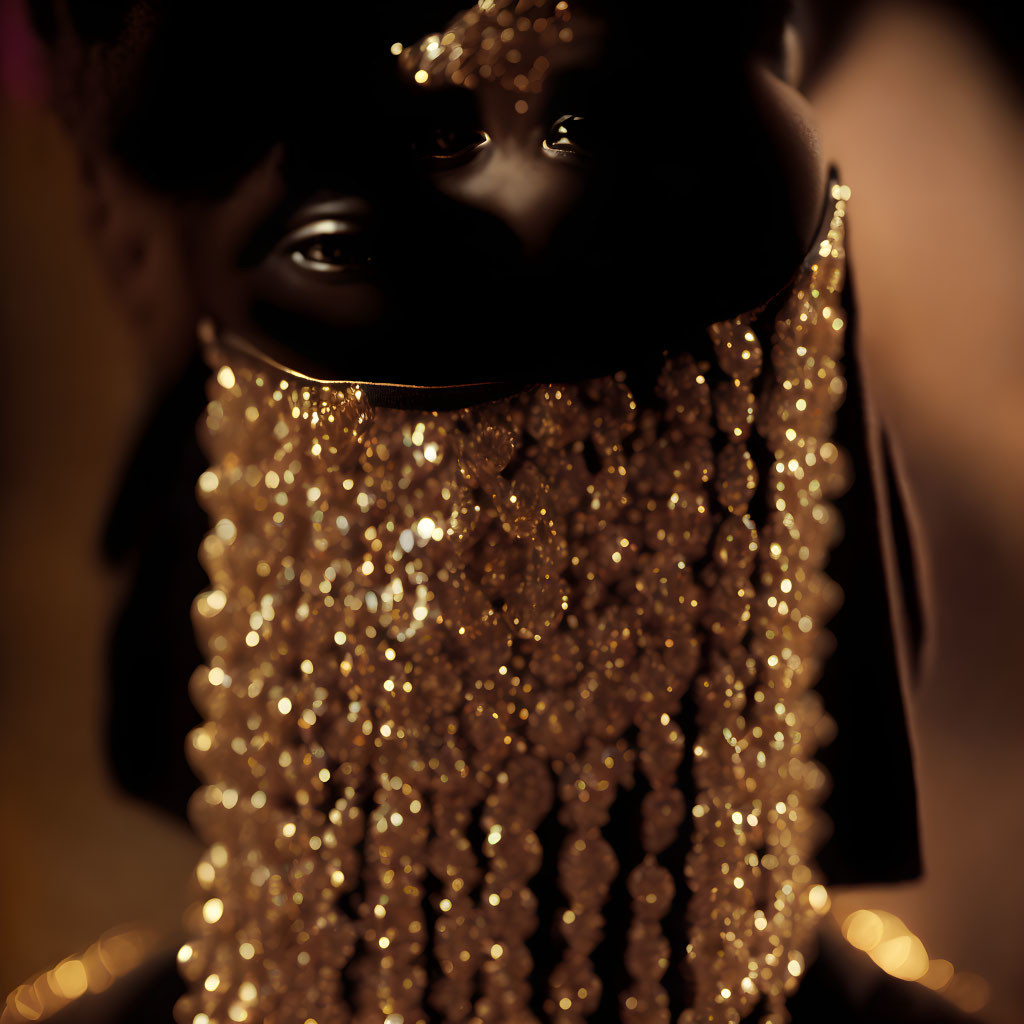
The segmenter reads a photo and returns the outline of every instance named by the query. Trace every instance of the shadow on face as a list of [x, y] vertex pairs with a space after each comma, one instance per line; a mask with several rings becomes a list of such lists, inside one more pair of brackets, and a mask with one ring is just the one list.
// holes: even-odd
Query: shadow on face
[[823, 175], [815, 138], [799, 96], [777, 73], [781, 16], [753, 3], [719, 13], [684, 14], [662, 6], [493, 0], [470, 10], [496, 28], [491, 74], [482, 73], [483, 35], [454, 62], [476, 60], [476, 79], [415, 71], [432, 65], [426, 44], [451, 52], [452, 6], [441, 3], [294, 5], [269, 11], [187, 2], [136, 7], [121, 44], [106, 53], [106, 88], [81, 140], [89, 161], [108, 166], [125, 191], [173, 205], [172, 230], [187, 270], [188, 304], [287, 364], [317, 376], [430, 384], [585, 375], [617, 368], [633, 354], [680, 346], [705, 324], [756, 307], [784, 286], [802, 257], [821, 214]]

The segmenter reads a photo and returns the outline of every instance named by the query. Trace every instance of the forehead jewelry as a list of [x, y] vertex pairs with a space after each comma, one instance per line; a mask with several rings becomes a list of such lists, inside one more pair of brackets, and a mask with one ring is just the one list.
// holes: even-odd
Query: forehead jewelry
[[392, 47], [403, 73], [417, 84], [428, 88], [449, 85], [473, 89], [485, 83], [495, 84], [518, 96], [514, 109], [521, 113], [528, 111], [530, 99], [542, 93], [555, 54], [568, 48], [575, 41], [576, 29], [568, 0], [482, 0], [455, 18], [444, 31], [427, 35], [416, 44], [404, 47], [398, 42]]

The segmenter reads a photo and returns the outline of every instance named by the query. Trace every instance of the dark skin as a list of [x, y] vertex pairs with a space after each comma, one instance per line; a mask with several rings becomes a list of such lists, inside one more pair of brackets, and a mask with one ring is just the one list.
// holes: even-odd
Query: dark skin
[[389, 5], [385, 16], [341, 5], [267, 17], [223, 10], [201, 17], [175, 4], [123, 64], [122, 87], [78, 136], [94, 191], [123, 227], [100, 248], [120, 271], [120, 293], [130, 302], [152, 252], [174, 252], [183, 281], [177, 306], [241, 336], [285, 364], [317, 377], [426, 384], [578, 377], [608, 372], [697, 338], [708, 323], [757, 307], [786, 285], [818, 228], [824, 199], [825, 169], [806, 105], [780, 74], [778, 24], [742, 10], [673, 16], [625, 5], [577, 5], [575, 44], [557, 48], [544, 92], [524, 114], [515, 110], [516, 94], [484, 82], [477, 89], [420, 87], [401, 74], [390, 43], [414, 43], [425, 30], [441, 30], [454, 12], [447, 4]]

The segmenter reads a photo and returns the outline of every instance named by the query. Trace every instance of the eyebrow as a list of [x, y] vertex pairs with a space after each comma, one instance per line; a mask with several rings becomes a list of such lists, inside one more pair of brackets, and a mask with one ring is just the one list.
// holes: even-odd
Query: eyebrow
[[239, 269], [250, 269], [262, 263], [277, 246], [283, 236], [293, 224], [296, 212], [309, 203], [309, 196], [297, 196], [289, 194], [266, 215], [260, 221], [241, 247], [235, 263]]

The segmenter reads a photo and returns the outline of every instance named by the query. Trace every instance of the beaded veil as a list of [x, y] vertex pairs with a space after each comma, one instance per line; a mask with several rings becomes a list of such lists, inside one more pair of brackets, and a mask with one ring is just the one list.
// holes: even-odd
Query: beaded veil
[[191, 680], [205, 723], [189, 737], [190, 756], [205, 784], [193, 800], [192, 819], [209, 846], [196, 871], [201, 893], [179, 961], [192, 990], [175, 1009], [180, 1024], [421, 1024], [443, 1022], [779, 1022], [803, 971], [823, 897], [812, 862], [823, 773], [812, 760], [823, 715], [814, 693], [838, 591], [822, 571], [838, 527], [828, 501], [844, 488], [843, 457], [829, 438], [845, 386], [842, 371], [845, 186], [832, 185], [825, 230], [786, 292], [765, 308], [710, 327], [708, 352], [667, 355], [654, 387], [642, 395], [624, 375], [546, 385], [446, 413], [383, 408], [363, 385], [313, 382], [256, 358], [221, 336], [206, 346], [213, 373], [203, 435], [211, 466], [198, 483], [212, 526], [201, 551], [212, 585], [194, 604], [206, 664]]

